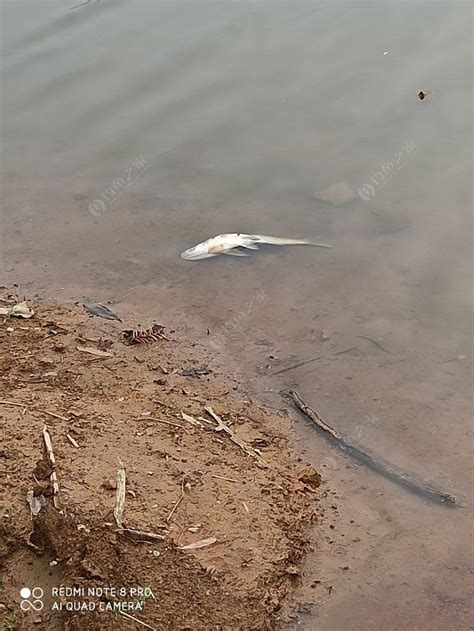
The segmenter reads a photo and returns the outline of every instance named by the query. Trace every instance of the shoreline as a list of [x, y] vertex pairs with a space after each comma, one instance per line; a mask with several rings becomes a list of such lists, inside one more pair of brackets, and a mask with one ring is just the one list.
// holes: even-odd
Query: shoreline
[[[3, 394], [0, 409], [4, 431], [2, 458], [5, 474], [1, 560], [5, 577], [0, 618], [15, 620], [18, 629], [29, 628], [32, 618], [37, 629], [66, 628], [129, 629], [134, 615], [151, 628], [175, 628], [284, 629], [294, 614], [288, 596], [300, 582], [300, 565], [308, 551], [311, 523], [318, 519], [320, 475], [293, 452], [291, 417], [265, 410], [243, 396], [235, 382], [212, 372], [210, 359], [194, 341], [181, 341], [165, 321], [165, 338], [130, 345], [121, 335], [123, 329], [151, 328], [155, 320], [129, 318], [122, 323], [88, 315], [81, 306], [58, 305], [42, 299], [27, 303], [36, 311], [32, 319], [10, 318], [1, 325]], [[129, 590], [118, 595], [130, 603], [144, 602], [143, 609], [125, 611], [110, 620], [94, 609], [73, 608], [65, 595], [55, 599], [53, 589], [76, 586], [100, 588], [105, 585]], [[38, 613], [20, 611], [19, 588], [34, 584], [31, 570], [44, 587], [44, 609]], [[50, 484], [43, 447], [42, 431], [46, 423], [54, 450], [61, 503], [54, 509]], [[126, 478], [124, 530], [118, 528], [113, 512], [117, 494], [117, 466], [122, 460]], [[36, 498], [45, 498], [45, 505], [33, 519], [25, 495], [32, 490]], [[132, 587], [153, 590], [145, 599], [143, 592], [128, 593]], [[90, 602], [101, 603], [99, 595]]]

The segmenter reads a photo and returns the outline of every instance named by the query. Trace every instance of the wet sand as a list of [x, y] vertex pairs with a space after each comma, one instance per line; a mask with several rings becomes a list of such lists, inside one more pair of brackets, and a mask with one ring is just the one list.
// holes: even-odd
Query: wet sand
[[[315, 604], [302, 609], [296, 629], [464, 629], [469, 625], [470, 495], [472, 476], [472, 347], [471, 33], [468, 4], [385, 4], [371, 10], [357, 5], [279, 5], [270, 10], [262, 4], [220, 6], [205, 4], [185, 15], [166, 3], [132, 12], [125, 4], [101, 2], [66, 13], [61, 3], [50, 3], [48, 12], [5, 5], [2, 11], [10, 26], [4, 37], [3, 162], [3, 268], [7, 283], [17, 282], [23, 292], [76, 301], [87, 295], [133, 310], [163, 314], [212, 353], [215, 363], [236, 375], [252, 397], [277, 408], [285, 407], [278, 391], [292, 386], [342, 434], [397, 466], [444, 488], [468, 505], [455, 512], [421, 502], [337, 453], [294, 412], [296, 441], [304, 455], [322, 467], [334, 496], [328, 498], [327, 538], [308, 561], [300, 599]], [[225, 257], [193, 264], [177, 258], [182, 250], [215, 234], [230, 231], [324, 238], [335, 246], [333, 252], [307, 248], [268, 249], [241, 261]], [[271, 373], [319, 355], [321, 359], [278, 376]], [[421, 103], [416, 96], [420, 89], [431, 90], [432, 98]], [[360, 335], [376, 340], [388, 353]], [[355, 345], [353, 352], [332, 355]]]

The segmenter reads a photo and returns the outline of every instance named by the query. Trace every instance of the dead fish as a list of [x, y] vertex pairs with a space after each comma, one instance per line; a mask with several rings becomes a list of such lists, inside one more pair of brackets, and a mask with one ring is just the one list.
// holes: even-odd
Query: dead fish
[[83, 306], [90, 314], [110, 320], [116, 320], [122, 322], [120, 318], [106, 306], [99, 303], [95, 303], [88, 298], [86, 298], [83, 303]]
[[249, 254], [238, 249], [239, 248], [246, 248], [252, 250], [259, 250], [259, 244], [282, 245], [309, 245], [327, 248], [332, 248], [332, 245], [303, 240], [261, 235], [255, 235], [236, 233], [230, 233], [216, 236], [194, 246], [186, 250], [180, 255], [182, 259], [191, 260], [199, 260], [217, 256], [221, 254], [225, 254], [235, 256], [249, 256]]

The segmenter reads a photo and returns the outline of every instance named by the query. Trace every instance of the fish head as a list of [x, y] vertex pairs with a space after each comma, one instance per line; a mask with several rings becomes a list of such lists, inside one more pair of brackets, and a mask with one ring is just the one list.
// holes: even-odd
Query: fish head
[[201, 259], [206, 258], [213, 255], [209, 253], [209, 242], [205, 241], [194, 246], [188, 249], [181, 253], [181, 258], [187, 260], [197, 260]]

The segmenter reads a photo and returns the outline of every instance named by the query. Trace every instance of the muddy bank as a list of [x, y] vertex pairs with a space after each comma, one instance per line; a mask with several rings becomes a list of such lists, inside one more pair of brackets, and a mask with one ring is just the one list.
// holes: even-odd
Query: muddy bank
[[[0, 406], [2, 441], [1, 561], [3, 577], [1, 619], [5, 629], [204, 629], [272, 629], [283, 626], [293, 616], [285, 597], [299, 583], [300, 564], [308, 548], [307, 531], [319, 513], [319, 475], [293, 454], [289, 447], [291, 428], [289, 417], [259, 408], [241, 392], [236, 382], [209, 370], [209, 358], [175, 333], [162, 313], [158, 322], [167, 328], [159, 335], [148, 334], [142, 343], [131, 344], [121, 336], [122, 329], [147, 329], [158, 323], [153, 318], [120, 322], [89, 316], [80, 305], [60, 306], [44, 300], [29, 304], [36, 313], [31, 319], [3, 318], [0, 328], [2, 392]], [[126, 486], [122, 531], [116, 524], [117, 473], [120, 460], [125, 468]], [[51, 482], [52, 468], [44, 447], [43, 432], [45, 424], [52, 439], [60, 494], [54, 497]], [[26, 499], [28, 491], [34, 491], [33, 507], [44, 504], [34, 518]], [[38, 592], [40, 586], [42, 607], [30, 606]], [[20, 595], [20, 590], [26, 587], [34, 593]]]

